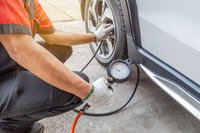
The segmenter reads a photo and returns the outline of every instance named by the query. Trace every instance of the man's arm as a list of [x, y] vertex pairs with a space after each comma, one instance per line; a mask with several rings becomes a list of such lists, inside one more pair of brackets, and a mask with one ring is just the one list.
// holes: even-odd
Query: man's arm
[[96, 37], [95, 34], [91, 33], [79, 34], [72, 33], [68, 33], [57, 30], [54, 33], [50, 34], [40, 34], [40, 36], [44, 39], [46, 43], [51, 44], [61, 45], [66, 46], [70, 46], [74, 45], [83, 44], [94, 42], [96, 41]]
[[91, 91], [92, 88], [90, 84], [89, 84], [71, 71], [68, 68], [49, 52], [37, 43], [35, 42], [31, 36], [27, 35], [0, 35], [0, 40], [12, 59], [13, 58], [18, 64], [19, 64], [43, 80], [52, 85], [67, 92], [69, 92], [81, 98], [82, 99], [86, 98]]
[[99, 27], [99, 28], [95, 33], [91, 33], [79, 34], [67, 33], [60, 31], [56, 30], [54, 33], [50, 34], [40, 34], [40, 35], [48, 44], [52, 44], [68, 46], [76, 45], [80, 44], [84, 44], [93, 42], [97, 41], [98, 42], [107, 39], [112, 31], [113, 31], [114, 27], [113, 25], [108, 24], [104, 24]]

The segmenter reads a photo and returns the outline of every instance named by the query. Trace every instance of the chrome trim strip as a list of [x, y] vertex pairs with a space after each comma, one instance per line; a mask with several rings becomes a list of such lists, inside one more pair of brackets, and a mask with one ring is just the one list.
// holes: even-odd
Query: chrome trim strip
[[[183, 89], [179, 86], [173, 82], [169, 80], [159, 76], [153, 73], [148, 69], [144, 66], [142, 65], [140, 65], [141, 67], [150, 78], [159, 86], [173, 98], [179, 103], [187, 110], [198, 119], [200, 120], [200, 102], [196, 99], [190, 94]], [[164, 83], [165, 81], [167, 84]], [[168, 84], [169, 84], [168, 87], [167, 85]], [[169, 85], [171, 86], [170, 88]]]

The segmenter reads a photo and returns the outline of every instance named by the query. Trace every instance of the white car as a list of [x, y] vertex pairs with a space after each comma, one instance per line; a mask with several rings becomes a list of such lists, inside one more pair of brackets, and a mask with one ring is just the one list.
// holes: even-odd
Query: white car
[[[107, 65], [113, 61], [120, 58], [124, 59], [129, 58], [140, 64], [141, 68], [145, 71], [150, 78], [172, 97], [197, 118], [200, 119], [200, 61], [197, 59], [200, 59], [200, 7], [199, 9], [200, 1], [198, 0], [81, 0], [81, 6], [82, 16], [85, 22], [87, 32], [94, 32], [103, 23], [111, 23], [115, 25], [115, 35], [104, 41], [96, 57], [99, 62], [103, 65]], [[94, 53], [100, 43], [92, 43], [91, 49]]]

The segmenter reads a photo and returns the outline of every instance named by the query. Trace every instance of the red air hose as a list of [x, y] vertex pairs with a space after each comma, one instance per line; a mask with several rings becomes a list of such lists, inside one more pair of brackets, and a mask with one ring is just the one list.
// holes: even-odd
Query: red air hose
[[70, 133], [74, 133], [75, 131], [76, 126], [78, 122], [78, 121], [85, 111], [89, 109], [90, 107], [90, 105], [86, 103], [83, 108], [79, 111], [75, 118], [73, 123], [71, 127]]
[[75, 132], [75, 128], [78, 122], [78, 121], [83, 114], [83, 112], [81, 110], [76, 116], [73, 123], [71, 128], [70, 133], [74, 133]]

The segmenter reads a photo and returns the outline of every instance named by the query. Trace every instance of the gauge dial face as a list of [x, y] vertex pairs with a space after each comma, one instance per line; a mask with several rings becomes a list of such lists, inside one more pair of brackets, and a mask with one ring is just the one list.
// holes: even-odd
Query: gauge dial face
[[111, 66], [110, 72], [111, 70], [111, 76], [116, 79], [119, 80], [123, 80], [129, 77], [130, 73], [131, 73], [129, 67], [127, 66], [128, 65], [122, 62], [117, 62], [115, 63]]

